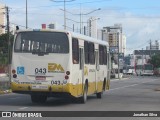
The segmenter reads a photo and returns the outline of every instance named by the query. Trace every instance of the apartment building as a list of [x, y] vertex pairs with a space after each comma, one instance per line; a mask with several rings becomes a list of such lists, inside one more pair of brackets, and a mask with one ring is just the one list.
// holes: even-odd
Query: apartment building
[[0, 4], [0, 34], [1, 34], [5, 33], [5, 29], [6, 21], [6, 15], [5, 12], [6, 14], [5, 5], [1, 4]]

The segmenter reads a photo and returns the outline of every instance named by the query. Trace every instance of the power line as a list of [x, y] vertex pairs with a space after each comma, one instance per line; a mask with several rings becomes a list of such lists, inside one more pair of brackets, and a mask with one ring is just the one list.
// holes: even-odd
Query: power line
[[[11, 22], [9, 23], [15, 25], [26, 28], [26, 26], [14, 23]], [[34, 28], [29, 28], [29, 27], [27, 28], [32, 29]]]
[[[102, 2], [113, 1], [111, 0], [97, 0], [95, 1], [86, 2], [74, 3], [69, 3], [67, 4], [66, 2], [67, 7], [69, 5], [74, 5], [85, 4], [89, 4], [93, 3]], [[60, 6], [64, 6], [62, 5], [47, 5], [45, 6], [37, 6], [27, 7], [30, 8], [36, 8], [49, 7]], [[21, 8], [11, 8], [15, 10], [18, 9], [26, 9], [23, 7], [19, 7]]]
[[[41, 13], [27, 13], [29, 14], [42, 15], [52, 15], [61, 16], [63, 15], [57, 14], [47, 14], [43, 13], [45, 14]], [[17, 13], [13, 12], [12, 14], [25, 14], [25, 12]]]

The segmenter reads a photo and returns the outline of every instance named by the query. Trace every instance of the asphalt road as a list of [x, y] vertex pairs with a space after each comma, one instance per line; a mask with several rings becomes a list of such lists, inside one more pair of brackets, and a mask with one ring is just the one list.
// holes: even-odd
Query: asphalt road
[[[160, 78], [156, 77], [148, 76], [142, 77], [130, 76], [132, 77], [120, 80], [112, 80], [111, 83], [111, 87], [110, 91], [105, 92], [102, 99], [97, 99], [95, 95], [89, 96], [86, 104], [73, 103], [68, 99], [63, 99], [49, 98], [45, 104], [33, 104], [30, 99], [30, 95], [23, 95], [11, 93], [11, 94], [0, 95], [0, 111], [160, 111], [160, 91], [157, 89], [160, 89]], [[102, 117], [99, 119], [111, 120], [109, 119], [116, 120], [160, 120], [160, 118], [141, 118], [137, 117], [133, 118], [119, 118], [115, 116], [115, 118], [111, 118], [107, 117], [108, 118], [102, 118]], [[86, 118], [82, 117], [83, 118], [76, 118], [77, 119], [88, 119], [86, 120], [98, 119], [95, 117], [90, 117]], [[75, 118], [61, 118], [60, 117], [56, 118], [53, 118], [59, 120], [68, 119], [70, 120]]]

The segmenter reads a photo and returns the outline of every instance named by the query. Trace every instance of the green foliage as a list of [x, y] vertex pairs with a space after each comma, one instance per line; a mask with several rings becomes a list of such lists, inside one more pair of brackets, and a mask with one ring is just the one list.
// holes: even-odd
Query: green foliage
[[160, 66], [160, 54], [155, 54], [157, 55], [153, 55], [151, 58], [150, 63], [153, 64], [154, 68], [159, 68]]
[[[8, 34], [7, 33], [5, 34], [1, 34], [0, 37], [0, 65], [4, 65], [8, 63]], [[11, 43], [10, 50], [12, 50], [13, 43], [14, 37], [14, 35], [10, 34], [10, 41]]]
[[[1, 34], [0, 37], [0, 47], [1, 49], [0, 50], [4, 50], [8, 50], [8, 34], [7, 33], [5, 34]], [[14, 38], [12, 34], [10, 34], [10, 38], [11, 46], [11, 48], [13, 44], [13, 40]], [[2, 51], [0, 51], [0, 52], [1, 52]]]

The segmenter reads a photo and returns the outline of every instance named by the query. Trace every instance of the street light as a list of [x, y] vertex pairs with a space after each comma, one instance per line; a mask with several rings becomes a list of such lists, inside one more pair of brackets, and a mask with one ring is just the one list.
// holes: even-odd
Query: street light
[[51, 0], [49, 1], [56, 2], [64, 2], [64, 30], [66, 30], [66, 2], [71, 2], [76, 0], [71, 0], [65, 1], [67, 0], [59, 1]]
[[88, 15], [96, 11], [101, 10], [101, 8], [97, 8], [99, 9], [96, 9], [84, 14], [85, 13], [81, 13], [81, 10], [79, 16], [80, 14], [80, 32], [81, 34], [82, 22], [82, 16], [84, 15]]
[[[69, 13], [73, 15], [79, 15], [80, 17], [80, 22], [75, 21], [68, 18], [64, 18], [70, 20], [77, 23], [80, 23], [80, 32], [81, 34], [82, 24], [83, 23], [88, 23], [86, 22], [82, 22], [82, 15], [88, 15], [96, 11], [101, 10], [101, 8], [100, 8], [93, 10], [87, 13], [81, 13], [80, 11], [80, 14], [75, 14], [66, 10], [60, 9], [61, 10], [65, 12]], [[100, 19], [99, 17], [98, 19]]]

